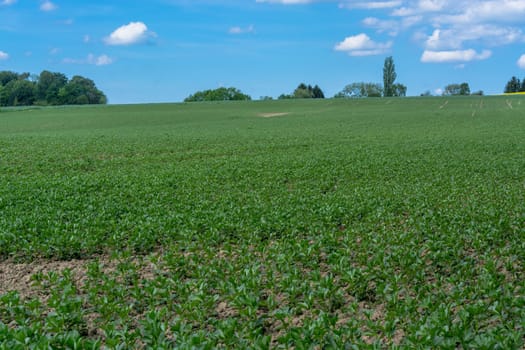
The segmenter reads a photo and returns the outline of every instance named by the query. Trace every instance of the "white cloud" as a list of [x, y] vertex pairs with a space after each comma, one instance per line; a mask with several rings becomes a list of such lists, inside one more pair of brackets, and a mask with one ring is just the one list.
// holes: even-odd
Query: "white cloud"
[[96, 56], [92, 54], [90, 54], [84, 59], [79, 59], [65, 58], [62, 63], [73, 64], [86, 64], [100, 66], [112, 64], [114, 60], [108, 56], [104, 54], [99, 56]]
[[422, 20], [422, 16], [411, 16], [401, 19], [403, 20], [385, 20], [374, 17], [369, 17], [365, 18], [362, 22], [365, 26], [375, 29], [379, 33], [387, 32], [389, 35], [394, 36], [398, 35], [400, 31], [405, 30], [417, 24]]
[[517, 62], [517, 64], [521, 69], [525, 69], [525, 54], [521, 56]]
[[43, 2], [42, 2], [40, 6], [40, 10], [47, 12], [52, 11], [58, 8], [55, 4], [48, 0], [47, 0]]
[[446, 29], [435, 29], [433, 33], [425, 40], [425, 47], [431, 50], [458, 49], [462, 47], [465, 42], [479, 42], [486, 45], [495, 46], [505, 45], [523, 41], [525, 37], [521, 29], [517, 28], [501, 27], [494, 25], [489, 25], [480, 24], [468, 26], [457, 26]]
[[7, 60], [9, 58], [9, 54], [5, 53], [7, 52], [0, 51], [0, 60]]
[[16, 3], [17, 0], [2, 0], [1, 2], [0, 0], [0, 5], [5, 6], [11, 5], [15, 3]]
[[468, 62], [476, 60], [484, 60], [490, 58], [493, 53], [489, 50], [484, 50], [480, 53], [479, 53], [472, 49], [462, 50], [440, 51], [433, 51], [425, 50], [421, 58], [421, 62], [428, 63], [439, 63], [462, 62]]
[[348, 37], [341, 42], [336, 45], [334, 49], [337, 51], [341, 51], [346, 52], [351, 56], [365, 56], [378, 55], [383, 54], [389, 51], [392, 46], [392, 42], [382, 43], [377, 43], [372, 40], [366, 34], [362, 33], [357, 35]]
[[232, 27], [229, 29], [229, 33], [232, 34], [241, 34], [252, 33], [256, 30], [255, 29], [253, 25], [249, 25], [248, 27], [243, 28], [238, 26]]
[[150, 37], [154, 37], [155, 35], [153, 32], [149, 31], [147, 26], [142, 22], [130, 22], [129, 24], [121, 26], [111, 33], [108, 37], [104, 39], [105, 43], [109, 45], [130, 45], [140, 43], [146, 41]]
[[90, 54], [89, 56], [88, 54], [88, 63], [97, 65], [98, 66], [108, 65], [113, 63], [113, 59], [112, 59], [108, 56], [104, 54], [97, 57], [93, 56], [95, 55]]
[[[364, 15], [361, 20], [362, 26], [393, 36], [397, 35], [408, 30], [413, 30], [412, 37], [426, 50], [425, 59], [435, 60], [451, 58], [464, 56], [459, 61], [475, 59], [485, 59], [489, 57], [486, 51], [479, 53], [467, 49], [471, 47], [481, 47], [490, 48], [521, 43], [525, 43], [525, 0], [373, 0], [369, 1], [363, 0], [255, 0], [260, 3], [291, 4], [326, 3], [339, 3], [339, 8], [358, 9], [365, 11], [371, 11], [371, 15]], [[364, 55], [387, 51], [392, 42], [380, 44], [376, 47], [360, 50], [345, 50], [352, 55]], [[338, 50], [343, 51], [343, 43], [339, 43]]]
[[86, 35], [88, 34], [84, 35], [83, 40], [84, 43], [88, 43], [91, 42], [91, 38], [90, 35]]

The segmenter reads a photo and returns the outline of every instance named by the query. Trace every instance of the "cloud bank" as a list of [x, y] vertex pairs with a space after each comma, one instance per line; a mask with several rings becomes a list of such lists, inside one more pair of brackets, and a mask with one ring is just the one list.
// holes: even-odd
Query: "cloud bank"
[[[256, 2], [289, 5], [320, 3], [337, 3], [339, 8], [346, 10], [373, 11], [373, 16], [364, 16], [361, 23], [364, 27], [375, 30], [377, 34], [385, 34], [391, 37], [395, 37], [404, 32], [411, 31], [414, 42], [420, 46], [423, 52], [421, 61], [427, 63], [468, 62], [490, 58], [495, 47], [525, 43], [525, 0], [375, 0], [371, 1], [353, 0], [256, 0]], [[380, 43], [371, 40], [368, 34], [359, 34], [348, 37], [343, 41], [336, 45], [335, 50], [346, 52], [352, 56], [362, 56], [385, 53], [393, 47], [393, 41]], [[519, 66], [523, 65], [521, 60]]]

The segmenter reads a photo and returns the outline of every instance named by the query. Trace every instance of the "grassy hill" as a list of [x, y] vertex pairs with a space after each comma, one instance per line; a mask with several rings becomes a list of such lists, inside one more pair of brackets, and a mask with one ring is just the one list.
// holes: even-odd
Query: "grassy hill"
[[254, 348], [346, 348], [522, 348], [525, 330], [525, 99], [521, 96], [494, 97], [263, 101], [257, 102], [136, 105], [23, 109], [5, 109], [0, 112], [0, 327], [0, 348], [23, 348], [23, 342], [53, 347]]

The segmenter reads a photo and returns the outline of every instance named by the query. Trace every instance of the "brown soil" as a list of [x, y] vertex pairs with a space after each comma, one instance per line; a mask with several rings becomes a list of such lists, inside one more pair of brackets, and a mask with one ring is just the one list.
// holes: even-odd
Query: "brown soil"
[[29, 263], [16, 263], [5, 261], [0, 263], [0, 295], [13, 291], [18, 291], [21, 297], [25, 298], [29, 298], [37, 296], [37, 290], [32, 287], [34, 283], [31, 277], [38, 273], [47, 274], [51, 272], [61, 273], [68, 268], [71, 272], [75, 282], [79, 282], [86, 274], [87, 265], [90, 261], [82, 260], [72, 260], [70, 261], [41, 261]]

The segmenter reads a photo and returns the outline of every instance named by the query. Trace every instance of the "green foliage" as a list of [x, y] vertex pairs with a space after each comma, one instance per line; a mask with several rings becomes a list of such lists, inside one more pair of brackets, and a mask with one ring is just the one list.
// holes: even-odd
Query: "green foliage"
[[251, 100], [251, 97], [243, 93], [236, 88], [232, 87], [229, 88], [221, 87], [213, 90], [209, 90], [199, 91], [188, 97], [183, 102], [193, 102], [216, 101], [246, 101]]
[[[8, 278], [9, 283], [0, 283], [0, 349], [129, 349], [133, 348], [178, 349], [254, 348], [399, 349], [523, 349], [525, 258], [525, 128], [523, 96], [475, 97], [456, 99], [440, 98], [310, 100], [53, 108], [2, 111], [0, 134], [0, 278], [17, 271], [33, 271], [32, 277]], [[275, 118], [259, 118], [259, 114], [289, 113]]]
[[20, 74], [3, 70], [0, 74], [0, 106], [30, 106], [35, 104], [39, 105], [92, 104], [107, 104], [106, 96], [97, 88], [92, 80], [79, 76], [74, 77], [68, 81], [67, 77], [63, 74], [44, 71], [33, 80], [29, 80], [31, 74], [27, 73]]
[[[396, 88], [400, 88], [395, 86], [395, 82], [397, 75], [395, 69], [395, 64], [392, 56], [390, 56], [385, 59], [384, 63], [383, 72], [383, 93], [385, 97], [400, 96], [396, 94], [399, 93]], [[406, 94], [406, 88], [405, 91]]]
[[338, 98], [354, 98], [377, 97], [381, 97], [383, 94], [383, 89], [380, 84], [374, 83], [359, 82], [357, 83], [353, 83], [346, 86], [344, 88], [341, 92], [338, 93], [333, 97]]
[[404, 97], [406, 96], [407, 88], [405, 85], [399, 83], [393, 85], [393, 97]]
[[277, 99], [324, 99], [325, 97], [323, 92], [320, 87], [316, 84], [313, 88], [311, 85], [307, 85], [301, 82], [291, 95], [281, 94]]
[[524, 78], [523, 83], [520, 83], [520, 79], [514, 76], [507, 82], [507, 83], [504, 90], [505, 93], [513, 93], [518, 92], [525, 91], [525, 80]]
[[[67, 77], [61, 73], [55, 73], [47, 71], [42, 71], [38, 79], [36, 86], [36, 99], [42, 104], [54, 105], [58, 105], [62, 104], [61, 98], [59, 95], [60, 89], [64, 88], [67, 85], [68, 81]], [[96, 90], [93, 83], [92, 89]]]
[[445, 87], [443, 94], [445, 96], [466, 96], [470, 95], [470, 88], [468, 83], [462, 83], [460, 84], [450, 84]]

